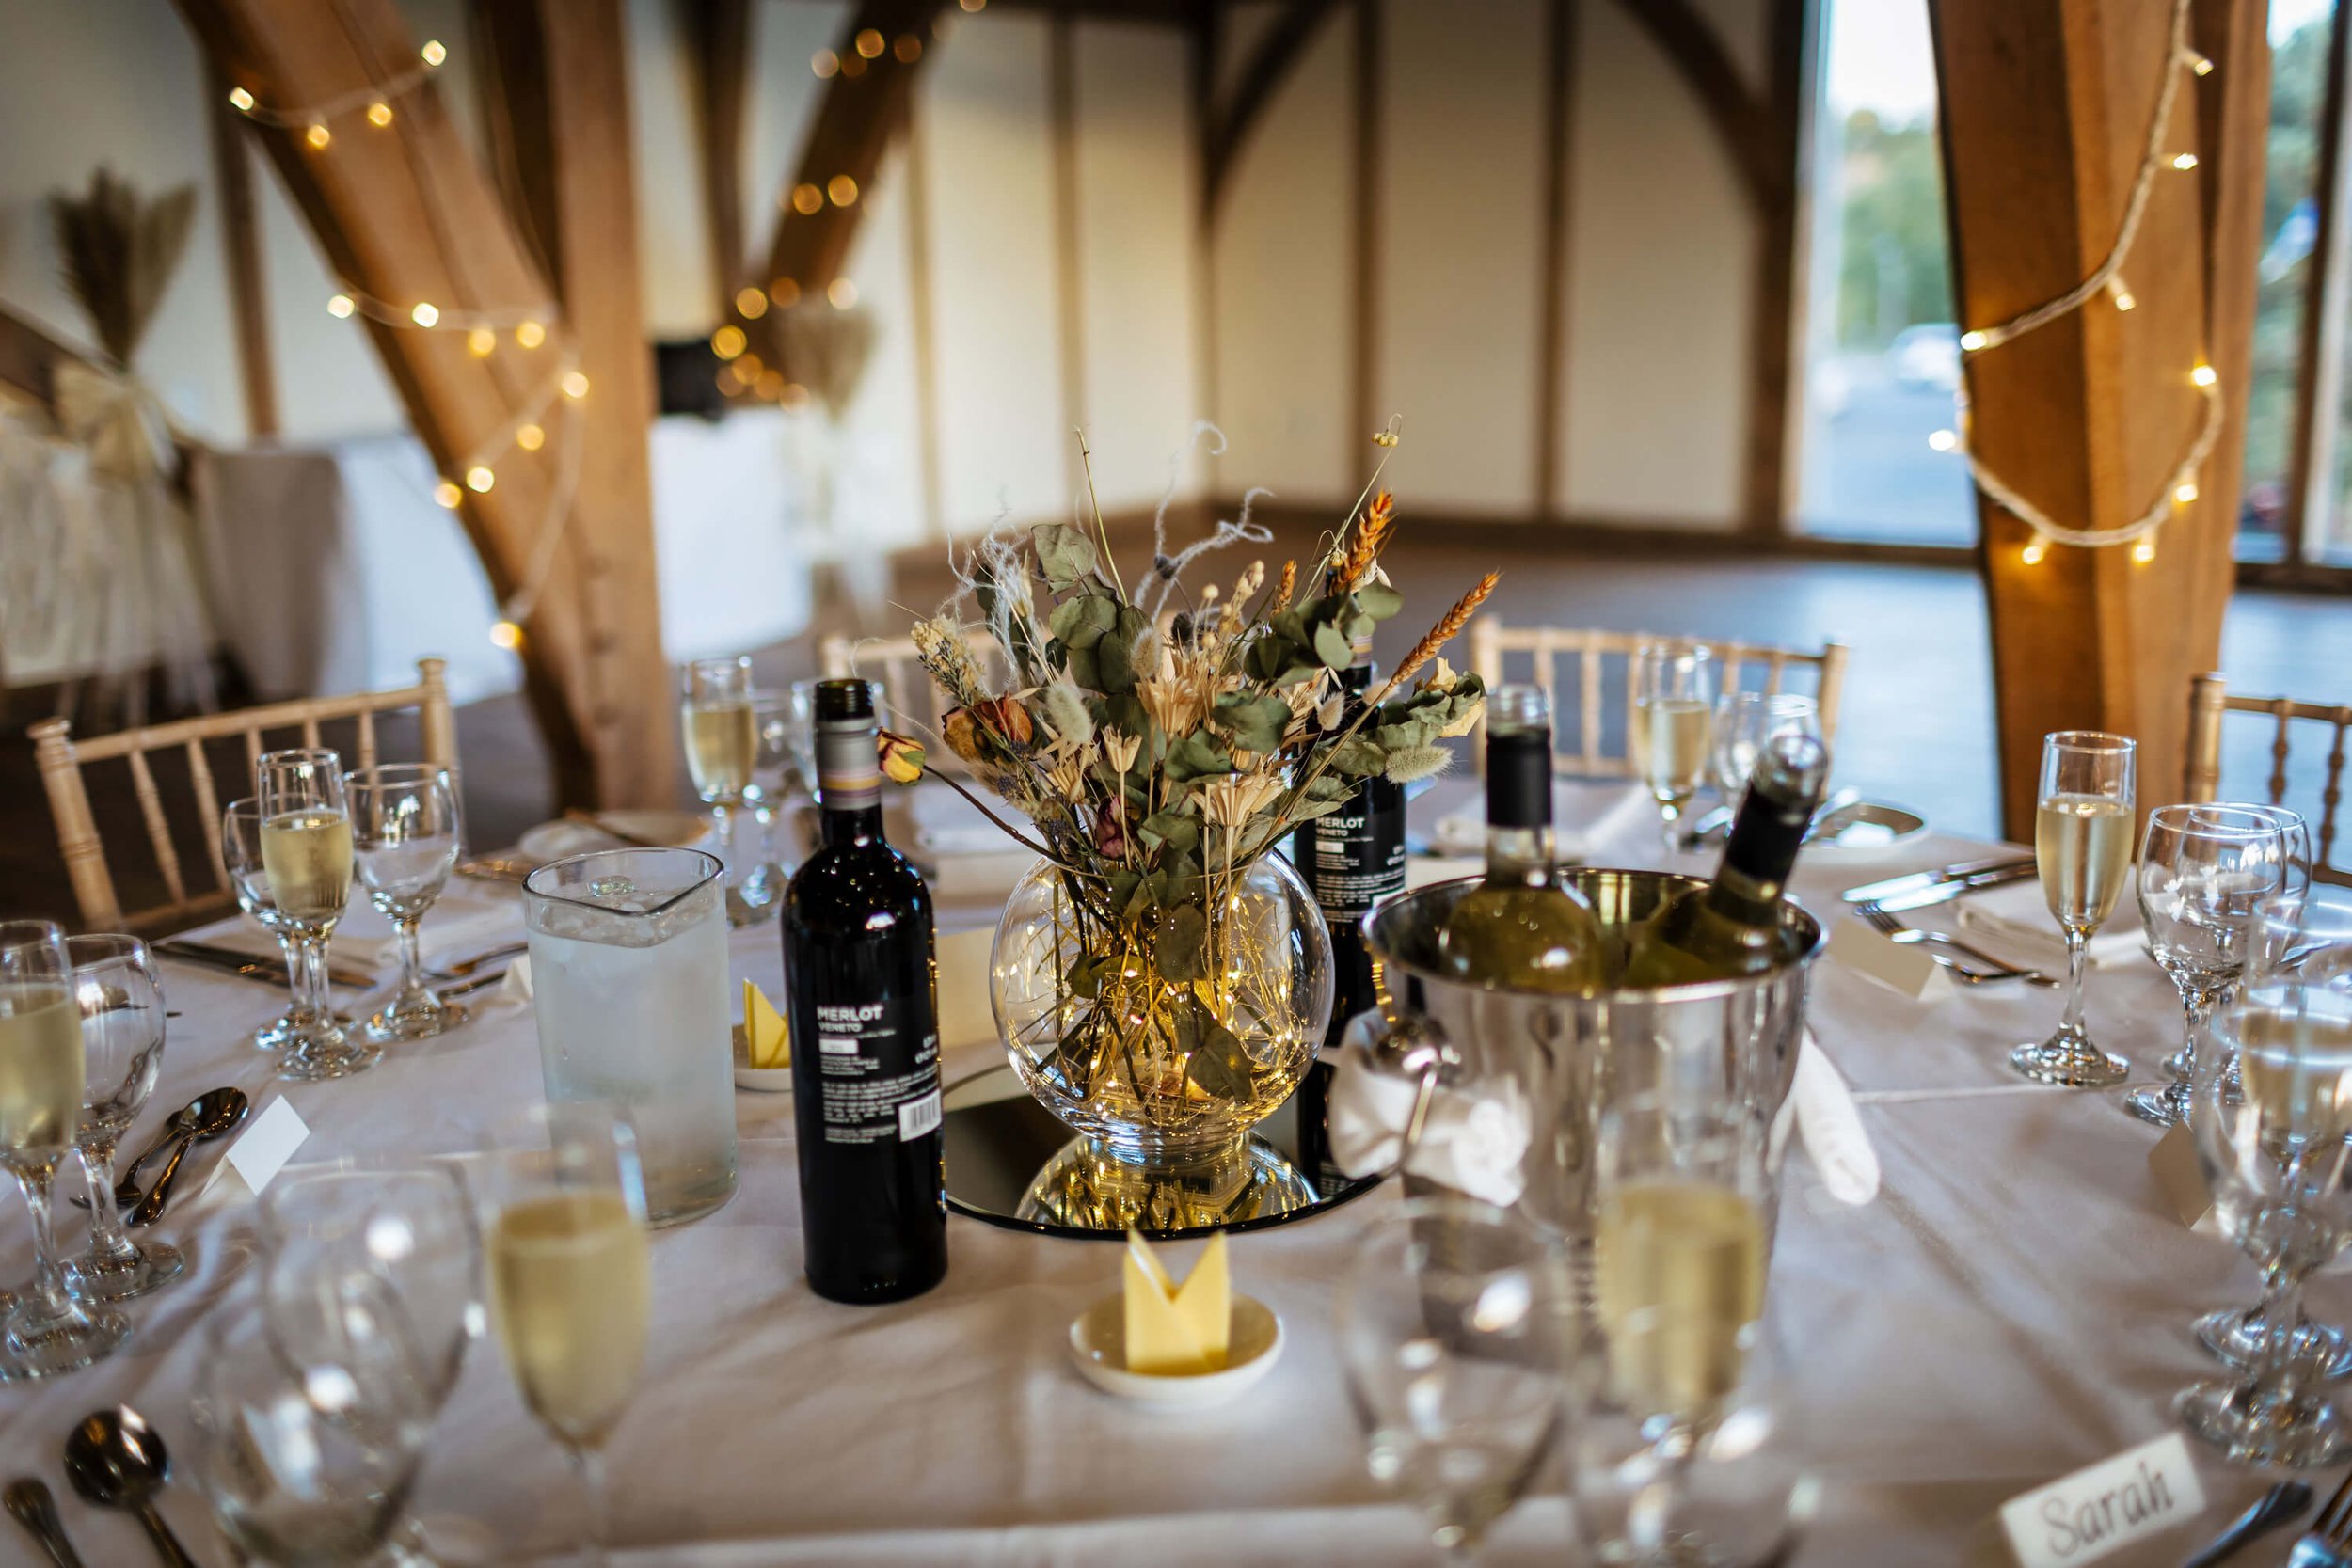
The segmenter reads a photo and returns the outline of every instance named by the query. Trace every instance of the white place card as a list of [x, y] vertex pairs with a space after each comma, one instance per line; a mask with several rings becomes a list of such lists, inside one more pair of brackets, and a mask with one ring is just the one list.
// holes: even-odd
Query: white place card
[[307, 1125], [288, 1101], [281, 1096], [271, 1101], [231, 1144], [207, 1188], [232, 1180], [241, 1182], [250, 1196], [258, 1197], [310, 1134]]
[[2093, 1561], [2201, 1513], [2206, 1505], [2185, 1436], [2173, 1432], [2010, 1500], [1999, 1510], [2002, 1527], [2021, 1568], [2068, 1568]]
[[2185, 1123], [2169, 1127], [2149, 1153], [2150, 1169], [2165, 1207], [2186, 1227], [2202, 1234], [2218, 1234], [2218, 1221], [2214, 1217], [2210, 1190], [2198, 1157], [2192, 1132]]
[[1848, 915], [1833, 930], [1828, 949], [1830, 957], [1856, 973], [1917, 1002], [1941, 1002], [1952, 992], [1952, 982], [1924, 945], [1898, 943], [1858, 917]]

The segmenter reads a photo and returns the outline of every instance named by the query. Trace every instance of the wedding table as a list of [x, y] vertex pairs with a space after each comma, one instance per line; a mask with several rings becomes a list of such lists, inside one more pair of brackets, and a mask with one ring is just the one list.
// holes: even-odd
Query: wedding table
[[[654, 1243], [656, 1321], [644, 1388], [611, 1447], [616, 1562], [717, 1568], [774, 1564], [1422, 1564], [1431, 1560], [1418, 1519], [1368, 1480], [1329, 1328], [1333, 1291], [1369, 1218], [1398, 1200], [1393, 1183], [1299, 1225], [1233, 1238], [1235, 1284], [1281, 1314], [1289, 1345], [1269, 1377], [1231, 1406], [1170, 1416], [1115, 1402], [1082, 1384], [1066, 1358], [1069, 1320], [1120, 1280], [1117, 1250], [952, 1219], [946, 1283], [910, 1303], [862, 1309], [817, 1300], [802, 1283], [790, 1096], [740, 1094], [741, 1188], [726, 1208]], [[1834, 1202], [1799, 1151], [1788, 1160], [1769, 1300], [1801, 1370], [1806, 1439], [1824, 1490], [1799, 1563], [1894, 1565], [2007, 1561], [1990, 1520], [2004, 1499], [2169, 1430], [2174, 1390], [2215, 1369], [2188, 1336], [2194, 1313], [2255, 1298], [2254, 1274], [2226, 1241], [2190, 1233], [2158, 1198], [2146, 1162], [2156, 1133], [2122, 1113], [2114, 1094], [2031, 1086], [2006, 1067], [2009, 1047], [2050, 1032], [2059, 994], [2009, 983], [1915, 1005], [1825, 958], [1815, 971], [1810, 1017], [1820, 1042], [1851, 1081], [1883, 1168], [1883, 1193], [1865, 1208]], [[534, 1024], [522, 1003], [501, 1003], [446, 1038], [394, 1050], [364, 1077], [316, 1085], [280, 1085], [244, 1037], [285, 1002], [263, 987], [175, 962], [165, 971], [173, 1021], [162, 1082], [132, 1146], [171, 1107], [224, 1082], [291, 1100], [312, 1130], [295, 1164], [459, 1152], [540, 1091]], [[62, 1481], [58, 1447], [80, 1415], [119, 1402], [135, 1405], [185, 1455], [198, 1323], [246, 1266], [247, 1205], [215, 1188], [167, 1219], [163, 1233], [193, 1253], [191, 1277], [132, 1307], [135, 1338], [110, 1360], [73, 1376], [0, 1388], [0, 1473], [43, 1475], [89, 1562], [150, 1561], [132, 1521], [86, 1507]], [[452, 1563], [561, 1561], [580, 1505], [558, 1452], [521, 1408], [493, 1343], [475, 1345], [427, 1459], [418, 1507]], [[2093, 1034], [2149, 1076], [2180, 1032], [2173, 990], [2144, 958], [2093, 971], [2089, 1003]], [[1870, 861], [1816, 855], [1801, 865], [1794, 893], [1829, 924], [1844, 886], [1987, 853], [1985, 845], [1936, 834]], [[1500, 1529], [1484, 1561], [1567, 1562], [1564, 1472], [1555, 1464]], [[2116, 1562], [2171, 1561], [2233, 1514], [2265, 1480], [2206, 1463], [2208, 1514]], [[229, 1561], [184, 1462], [164, 1510], [206, 1563]], [[732, 934], [733, 971], [781, 995], [780, 936], [772, 924]], [[1602, 863], [1662, 864], [1654, 825], [1597, 852]], [[1474, 798], [1470, 780], [1449, 780], [1414, 806], [1417, 821]], [[2315, 1315], [2352, 1318], [2352, 1291], [2323, 1278], [2311, 1295]], [[993, 924], [994, 903], [944, 907], [943, 929]], [[31, 1560], [26, 1537], [0, 1524], [0, 1561]], [[987, 1062], [982, 1051], [948, 1060], [949, 1082]], [[23, 1221], [0, 1243], [24, 1267]], [[2242, 1560], [2280, 1561], [2282, 1536]]]

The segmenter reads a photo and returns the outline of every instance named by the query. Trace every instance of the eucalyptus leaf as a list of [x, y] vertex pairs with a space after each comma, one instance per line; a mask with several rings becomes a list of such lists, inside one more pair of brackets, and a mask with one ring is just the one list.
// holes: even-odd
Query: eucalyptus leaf
[[1278, 697], [1232, 693], [1218, 698], [1215, 709], [1216, 720], [1232, 734], [1237, 745], [1259, 753], [1271, 753], [1279, 748], [1282, 733], [1292, 717], [1288, 704]]
[[1185, 1075], [1206, 1094], [1224, 1099], [1239, 1099], [1250, 1091], [1253, 1067], [1239, 1037], [1213, 1017], [1206, 1007], [1196, 1003], [1179, 1014], [1179, 1045], [1184, 1045], [1186, 1033], [1193, 1037]]
[[1155, 964], [1162, 978], [1180, 982], [1200, 979], [1206, 972], [1206, 945], [1207, 925], [1204, 913], [1196, 906], [1185, 906], [1170, 911], [1160, 924], [1155, 942]]
[[1389, 584], [1377, 582], [1364, 582], [1354, 590], [1354, 599], [1362, 613], [1375, 620], [1386, 620], [1397, 614], [1403, 609], [1404, 601], [1402, 594]]
[[1040, 524], [1031, 531], [1041, 565], [1050, 583], [1058, 593], [1094, 570], [1098, 560], [1094, 545], [1081, 531], [1068, 524]]
[[1137, 831], [1147, 844], [1155, 849], [1172, 844], [1180, 853], [1195, 848], [1200, 841], [1201, 823], [1198, 817], [1179, 811], [1163, 810], [1147, 816], [1138, 824]]
[[1316, 657], [1326, 668], [1336, 670], [1345, 669], [1354, 662], [1352, 643], [1338, 626], [1327, 623], [1316, 626], [1313, 639], [1313, 649]]
[[1163, 765], [1164, 774], [1172, 781], [1182, 783], [1232, 772], [1231, 756], [1206, 733], [1196, 732], [1184, 736], [1170, 747]]
[[1331, 756], [1332, 770], [1360, 778], [1381, 772], [1387, 766], [1386, 752], [1377, 743], [1359, 734], [1334, 747]]

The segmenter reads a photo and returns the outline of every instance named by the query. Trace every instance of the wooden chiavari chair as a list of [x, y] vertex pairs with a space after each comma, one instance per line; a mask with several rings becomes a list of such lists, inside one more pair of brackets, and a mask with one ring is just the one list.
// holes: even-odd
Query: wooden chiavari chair
[[[1545, 690], [1552, 705], [1555, 771], [1585, 778], [1631, 777], [1633, 769], [1624, 733], [1633, 700], [1634, 656], [1642, 646], [1665, 640], [1646, 633], [1542, 626], [1511, 627], [1482, 614], [1470, 627], [1471, 668], [1490, 689], [1508, 679], [1531, 679]], [[1811, 672], [1822, 738], [1834, 748], [1849, 647], [1833, 640], [1813, 652], [1716, 639], [1678, 639], [1707, 645], [1719, 662], [1723, 690], [1752, 689], [1776, 694], [1785, 689], [1792, 672]], [[1532, 660], [1532, 674], [1522, 677], [1511, 669], [1517, 655]], [[1610, 724], [1612, 691], [1621, 691], [1617, 724]], [[1483, 774], [1482, 745], [1473, 752]], [[1621, 675], [1606, 669], [1612, 663], [1622, 664]]]
[[[441, 658], [420, 659], [418, 683], [410, 688], [344, 696], [305, 699], [168, 722], [76, 740], [66, 719], [48, 719], [30, 727], [37, 759], [85, 929], [168, 930], [223, 911], [234, 901], [221, 849], [220, 824], [223, 800], [251, 794], [251, 777], [223, 791], [215, 782], [206, 743], [241, 737], [247, 768], [273, 746], [263, 740], [273, 731], [297, 731], [303, 747], [319, 747], [324, 724], [356, 720], [357, 739], [347, 761], [358, 768], [377, 761], [377, 715], [412, 708], [418, 711], [422, 761], [444, 765], [456, 763], [455, 733]], [[125, 914], [92, 806], [86, 769], [119, 760], [126, 763], [152, 860], [167, 895], [165, 902]], [[212, 879], [211, 888], [192, 891], [151, 758], [180, 752]]]
[[2274, 726], [2269, 750], [2271, 769], [2265, 784], [2269, 804], [2287, 805], [2291, 739], [2298, 725], [2325, 724], [2333, 729], [2315, 817], [2312, 822], [2314, 879], [2338, 885], [2352, 885], [2352, 866], [2333, 863], [2345, 761], [2347, 731], [2352, 731], [2352, 705], [2325, 705], [2280, 698], [2229, 694], [2223, 675], [2209, 673], [2192, 677], [2184, 798], [2193, 802], [2218, 799], [2224, 721], [2229, 713], [2257, 714], [2268, 718]]

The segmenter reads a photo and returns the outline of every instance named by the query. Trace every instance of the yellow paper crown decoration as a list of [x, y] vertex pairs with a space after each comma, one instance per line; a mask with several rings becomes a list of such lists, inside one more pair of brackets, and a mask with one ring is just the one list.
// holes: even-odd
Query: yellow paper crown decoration
[[788, 1067], [790, 1060], [788, 1030], [786, 1021], [754, 981], [743, 981], [743, 1002], [746, 1053], [750, 1067], [766, 1069]]
[[1223, 1370], [1228, 1365], [1232, 1311], [1226, 1233], [1217, 1231], [1182, 1286], [1177, 1286], [1147, 1239], [1130, 1227], [1123, 1268], [1126, 1370], [1149, 1375], [1193, 1376]]

